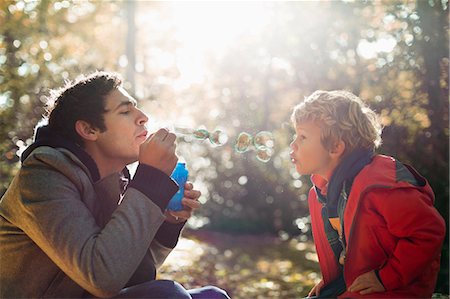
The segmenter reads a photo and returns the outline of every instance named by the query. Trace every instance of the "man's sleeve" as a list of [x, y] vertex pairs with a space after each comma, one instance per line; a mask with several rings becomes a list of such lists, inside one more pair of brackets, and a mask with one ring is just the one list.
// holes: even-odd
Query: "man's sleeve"
[[[85, 290], [97, 297], [114, 296], [122, 289], [135, 271], [147, 252], [152, 241], [165, 218], [161, 210], [164, 196], [161, 192], [151, 196], [157, 201], [152, 201], [145, 189], [133, 188], [128, 188], [121, 203], [114, 212], [110, 220], [103, 229], [99, 227], [90, 211], [83, 202], [79, 190], [75, 184], [59, 171], [46, 165], [34, 165], [30, 167], [22, 166], [20, 181], [21, 199], [19, 203], [20, 219], [18, 224], [24, 231], [46, 254], [56, 265]], [[147, 181], [147, 187], [152, 186], [156, 189], [162, 190], [160, 181]], [[173, 194], [167, 192], [165, 196], [167, 202]]]

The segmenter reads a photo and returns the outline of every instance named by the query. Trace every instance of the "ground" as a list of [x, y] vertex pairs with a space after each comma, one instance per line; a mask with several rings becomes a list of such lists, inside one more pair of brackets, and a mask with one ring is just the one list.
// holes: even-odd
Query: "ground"
[[169, 256], [158, 274], [158, 279], [170, 279], [178, 281], [187, 289], [209, 285], [214, 285], [225, 289], [233, 299], [246, 298], [300, 298], [307, 295], [309, 291], [320, 279], [320, 272], [313, 244], [309, 242], [300, 242], [296, 240], [282, 241], [278, 238], [273, 236], [233, 235], [204, 231], [185, 231], [176, 248]]

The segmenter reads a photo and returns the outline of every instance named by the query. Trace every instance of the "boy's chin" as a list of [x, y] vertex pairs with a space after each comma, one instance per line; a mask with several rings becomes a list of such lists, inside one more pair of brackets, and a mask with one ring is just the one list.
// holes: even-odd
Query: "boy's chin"
[[307, 171], [306, 171], [300, 167], [298, 166], [295, 167], [298, 174], [301, 175], [309, 175], [312, 173], [310, 173]]

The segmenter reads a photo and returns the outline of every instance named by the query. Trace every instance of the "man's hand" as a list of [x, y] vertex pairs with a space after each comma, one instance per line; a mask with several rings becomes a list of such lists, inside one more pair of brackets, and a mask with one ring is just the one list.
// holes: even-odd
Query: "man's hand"
[[172, 223], [180, 223], [184, 222], [191, 217], [194, 210], [199, 208], [202, 204], [197, 200], [201, 196], [201, 192], [193, 189], [192, 183], [188, 182], [185, 186], [184, 196], [182, 200], [183, 210], [179, 211], [172, 211], [166, 210], [166, 221]]
[[363, 274], [356, 278], [352, 284], [348, 289], [348, 291], [353, 292], [359, 292], [359, 294], [363, 295], [378, 292], [384, 292], [385, 290], [384, 286], [381, 283], [377, 277], [374, 270], [371, 271]]
[[175, 153], [176, 146], [175, 141], [177, 136], [165, 129], [159, 129], [157, 132], [149, 136], [145, 142], [140, 145], [139, 158], [139, 163], [143, 163], [156, 168], [162, 171], [170, 176], [178, 160], [178, 158]]
[[321, 295], [320, 294], [320, 291], [324, 284], [323, 280], [322, 280], [312, 288], [308, 295], [308, 297], [317, 296]]

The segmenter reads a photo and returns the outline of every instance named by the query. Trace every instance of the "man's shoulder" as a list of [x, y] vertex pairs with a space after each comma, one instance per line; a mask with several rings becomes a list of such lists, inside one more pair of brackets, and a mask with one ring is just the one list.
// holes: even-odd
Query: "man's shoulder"
[[81, 161], [72, 153], [68, 150], [63, 148], [56, 148], [48, 146], [40, 146], [33, 150], [29, 155], [23, 162], [23, 165], [28, 165], [34, 163], [44, 163], [53, 164], [58, 163], [73, 164], [81, 164]]
[[79, 159], [72, 153], [68, 150], [63, 148], [55, 148], [48, 146], [40, 146], [33, 150], [29, 155], [23, 162], [22, 167], [23, 170], [36, 168], [34, 167], [52, 169], [67, 175], [83, 172], [88, 173], [87, 169]]

